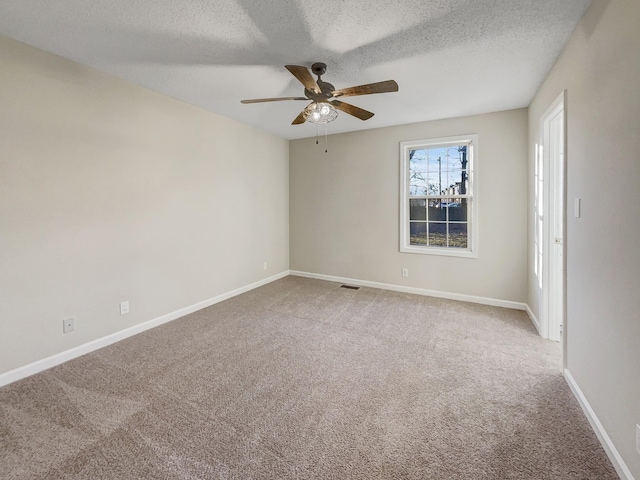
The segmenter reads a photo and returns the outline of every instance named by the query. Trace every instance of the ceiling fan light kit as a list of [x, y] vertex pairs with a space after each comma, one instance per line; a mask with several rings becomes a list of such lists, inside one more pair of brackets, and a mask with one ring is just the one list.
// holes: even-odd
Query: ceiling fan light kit
[[326, 64], [318, 62], [311, 65], [312, 72], [318, 77], [316, 82], [307, 67], [292, 65], [284, 66], [305, 86], [304, 97], [290, 97], [243, 100], [240, 102], [245, 104], [289, 100], [308, 100], [312, 102], [293, 120], [292, 125], [296, 125], [308, 122], [318, 124], [326, 124], [338, 118], [338, 110], [365, 121], [375, 115], [373, 113], [350, 104], [338, 100], [339, 97], [356, 96], [398, 91], [398, 85], [394, 80], [390, 80], [336, 90], [333, 85], [322, 80], [321, 76], [326, 72]]
[[304, 116], [305, 120], [311, 123], [322, 124], [326, 124], [335, 120], [338, 115], [336, 108], [331, 103], [325, 102], [313, 102], [304, 109]]

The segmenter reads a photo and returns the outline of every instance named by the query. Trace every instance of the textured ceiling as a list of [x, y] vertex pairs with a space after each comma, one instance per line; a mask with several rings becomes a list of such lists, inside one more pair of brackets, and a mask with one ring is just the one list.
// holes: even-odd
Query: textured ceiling
[[591, 0], [193, 0], [1, 0], [0, 5], [0, 34], [57, 54], [225, 116], [250, 124], [288, 139], [315, 136], [313, 124], [289, 125], [307, 103], [298, 101], [242, 105], [240, 99], [303, 95], [303, 86], [284, 68], [284, 64], [309, 65], [320, 60], [329, 66], [323, 79], [340, 88], [395, 78], [400, 92], [350, 98], [345, 101], [377, 113], [373, 118], [364, 122], [343, 113], [329, 127], [329, 133], [343, 132], [510, 109], [527, 106]]

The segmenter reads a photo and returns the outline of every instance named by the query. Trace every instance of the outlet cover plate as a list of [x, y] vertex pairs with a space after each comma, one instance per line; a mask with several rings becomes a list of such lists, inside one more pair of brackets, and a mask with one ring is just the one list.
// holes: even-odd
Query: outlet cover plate
[[120, 314], [123, 315], [128, 314], [130, 310], [129, 307], [129, 301], [124, 301], [120, 303]]
[[640, 453], [640, 425], [637, 424], [636, 427], [636, 449], [639, 455]]
[[63, 320], [63, 333], [69, 333], [75, 330], [75, 317], [71, 317]]

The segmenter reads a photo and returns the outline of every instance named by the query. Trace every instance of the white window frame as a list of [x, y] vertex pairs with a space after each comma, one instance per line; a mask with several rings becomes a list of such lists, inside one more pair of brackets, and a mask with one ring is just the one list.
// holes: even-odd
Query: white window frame
[[[409, 253], [448, 256], [474, 258], [478, 258], [478, 189], [477, 172], [478, 150], [478, 134], [473, 134], [464, 135], [400, 142], [400, 252]], [[410, 245], [410, 197], [410, 189], [409, 154], [410, 150], [422, 149], [465, 144], [469, 145], [468, 162], [468, 192], [464, 195], [459, 195], [455, 197], [467, 199], [468, 204], [467, 211], [467, 219], [468, 245], [466, 249], [454, 247]]]

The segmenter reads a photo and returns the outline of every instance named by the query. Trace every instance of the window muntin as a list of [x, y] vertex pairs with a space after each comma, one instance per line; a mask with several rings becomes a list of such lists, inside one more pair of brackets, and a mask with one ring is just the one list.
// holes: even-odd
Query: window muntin
[[477, 236], [475, 226], [477, 200], [474, 195], [473, 170], [477, 148], [477, 135], [463, 136], [401, 143], [401, 243], [400, 250], [404, 252], [477, 257]]

